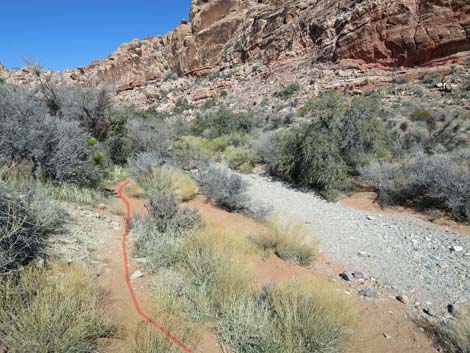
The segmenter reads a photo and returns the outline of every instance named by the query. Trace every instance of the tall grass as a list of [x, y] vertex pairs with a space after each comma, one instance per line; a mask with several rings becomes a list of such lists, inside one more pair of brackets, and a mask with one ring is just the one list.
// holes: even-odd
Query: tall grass
[[49, 269], [41, 270], [30, 267], [25, 269], [16, 276], [12, 276], [5, 280], [0, 287], [0, 346], [6, 347], [8, 352], [23, 353], [39, 352], [56, 353], [89, 353], [96, 348], [97, 339], [112, 334], [112, 327], [106, 317], [104, 294], [95, 282], [92, 274], [75, 265], [53, 264]]
[[302, 282], [293, 282], [279, 285], [274, 287], [268, 296], [268, 301], [274, 316], [276, 331], [282, 342], [283, 352], [288, 353], [321, 352], [345, 352], [347, 340], [353, 333], [353, 329], [357, 319], [357, 314], [351, 301], [343, 295], [338, 294], [334, 288], [321, 283], [310, 280], [306, 280]]
[[243, 249], [241, 243], [230, 237], [224, 237], [224, 233], [205, 229], [185, 239], [181, 246], [179, 254], [180, 260], [194, 290], [194, 296], [203, 302], [209, 303], [208, 315], [216, 317], [235, 301], [248, 295], [252, 292], [255, 284], [248, 254], [249, 248]]
[[301, 265], [310, 265], [318, 255], [319, 249], [319, 240], [313, 237], [303, 224], [291, 222], [283, 223], [276, 217], [272, 217], [269, 221], [269, 229], [250, 236], [250, 239], [264, 250], [273, 250], [280, 258], [293, 261]]

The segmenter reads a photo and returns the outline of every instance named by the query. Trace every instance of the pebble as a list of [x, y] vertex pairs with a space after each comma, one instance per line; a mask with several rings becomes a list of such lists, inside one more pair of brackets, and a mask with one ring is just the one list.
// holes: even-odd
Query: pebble
[[408, 304], [409, 302], [409, 298], [405, 295], [401, 294], [397, 296], [396, 299], [400, 302], [404, 304]]
[[437, 315], [436, 314], [434, 310], [430, 307], [426, 308], [425, 309], [424, 307], [423, 312], [429, 316], [433, 317]]
[[349, 271], [343, 271], [340, 275], [340, 277], [344, 279], [346, 281], [353, 281], [354, 277], [353, 273]]
[[374, 298], [378, 298], [379, 295], [376, 289], [372, 288], [366, 288], [359, 291], [359, 294], [365, 297]]
[[134, 280], [142, 277], [145, 275], [139, 270], [134, 271], [130, 277], [130, 280]]
[[[377, 283], [373, 287], [380, 291], [381, 286], [392, 287], [396, 294], [408, 292], [410, 288], [414, 288], [413, 299], [423, 303], [430, 300], [432, 305], [420, 305], [420, 310], [425, 307], [444, 308], [450, 303], [461, 302], [467, 300], [470, 292], [470, 275], [468, 271], [468, 258], [465, 254], [470, 252], [470, 238], [463, 236], [456, 231], [442, 228], [408, 214], [395, 215], [370, 213], [345, 207], [339, 203], [327, 203], [313, 191], [301, 191], [285, 184], [260, 175], [241, 175], [248, 184], [247, 192], [255, 203], [260, 203], [273, 208], [273, 212], [279, 215], [282, 219], [287, 221], [292, 218], [304, 223], [320, 241], [323, 252], [335, 262], [348, 267], [342, 268], [359, 269], [368, 275], [367, 281], [373, 282], [371, 278], [377, 278]], [[354, 278], [352, 284], [360, 280]]]
[[466, 315], [467, 314], [461, 304], [449, 304], [447, 307], [448, 312], [453, 316], [456, 317], [462, 317]]
[[360, 271], [355, 271], [353, 274], [354, 278], [359, 279], [366, 279], [366, 277], [365, 273], [364, 273]]
[[462, 252], [464, 250], [462, 246], [456, 245], [454, 245], [450, 247], [450, 251], [453, 252]]

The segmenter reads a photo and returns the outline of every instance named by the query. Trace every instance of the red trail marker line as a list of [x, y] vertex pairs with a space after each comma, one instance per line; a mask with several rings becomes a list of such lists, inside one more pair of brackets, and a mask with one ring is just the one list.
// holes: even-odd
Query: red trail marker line
[[129, 233], [129, 229], [131, 217], [131, 207], [129, 202], [127, 198], [123, 195], [123, 189], [132, 182], [129, 180], [127, 180], [119, 186], [118, 193], [119, 198], [123, 201], [126, 206], [126, 220], [125, 231], [122, 238], [121, 242], [123, 254], [125, 273], [125, 280], [132, 299], [133, 304], [138, 314], [162, 333], [169, 339], [185, 351], [189, 353], [193, 353], [193, 351], [183, 343], [179, 339], [173, 335], [162, 326], [154, 320], [147, 315], [141, 308], [136, 296], [134, 290], [131, 285], [129, 277], [129, 268], [127, 250], [126, 245], [126, 241]]

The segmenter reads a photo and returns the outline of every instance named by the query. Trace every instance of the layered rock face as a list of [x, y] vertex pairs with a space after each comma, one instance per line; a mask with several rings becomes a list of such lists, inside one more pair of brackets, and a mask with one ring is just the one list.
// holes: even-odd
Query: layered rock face
[[387, 66], [412, 66], [424, 64], [433, 59], [447, 56], [458, 52], [470, 50], [470, 0], [238, 0], [193, 0], [189, 18], [167, 35], [138, 40], [123, 45], [106, 59], [91, 63], [88, 67], [64, 72], [65, 77], [76, 82], [103, 81], [115, 83], [120, 86], [120, 90], [127, 90], [144, 85], [147, 80], [164, 77], [171, 71], [179, 75], [201, 75], [224, 68], [255, 61], [264, 64], [287, 57], [302, 56], [314, 62], [336, 62], [347, 59]]

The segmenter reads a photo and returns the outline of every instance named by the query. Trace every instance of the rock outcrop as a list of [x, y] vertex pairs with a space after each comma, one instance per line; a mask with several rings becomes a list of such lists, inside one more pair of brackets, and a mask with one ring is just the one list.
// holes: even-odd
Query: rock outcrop
[[[77, 82], [104, 81], [116, 84], [123, 91], [143, 86], [150, 80], [164, 77], [173, 72], [180, 76], [187, 75], [199, 76], [218, 70], [254, 61], [265, 64], [288, 57], [303, 57], [313, 62], [338, 62], [346, 60], [382, 66], [413, 66], [425, 64], [431, 60], [470, 50], [470, 0], [239, 0], [193, 0], [188, 21], [184, 20], [170, 33], [124, 44], [106, 59], [91, 63], [88, 67], [63, 72], [65, 79]], [[25, 81], [26, 72], [20, 73], [18, 79]]]
[[0, 81], [6, 80], [8, 78], [9, 74], [6, 68], [0, 63]]

